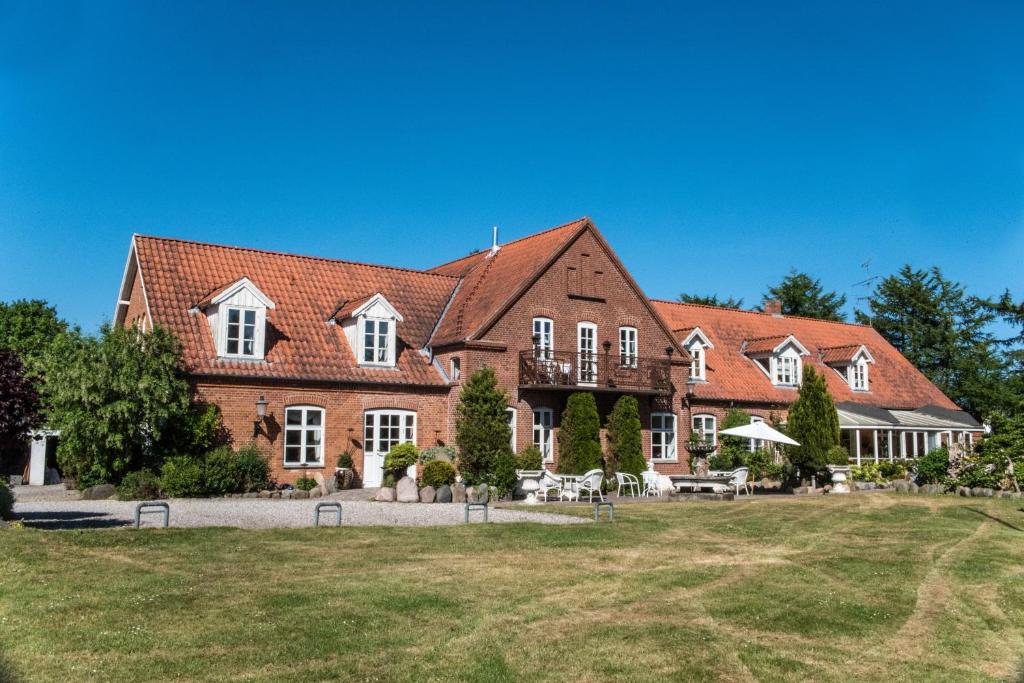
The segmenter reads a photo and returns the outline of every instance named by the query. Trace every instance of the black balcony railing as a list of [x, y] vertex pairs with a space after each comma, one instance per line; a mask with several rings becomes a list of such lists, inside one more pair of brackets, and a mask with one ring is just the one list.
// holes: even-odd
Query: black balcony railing
[[525, 387], [567, 387], [571, 388], [631, 391], [649, 393], [667, 393], [671, 391], [670, 364], [668, 359], [633, 357], [622, 358], [618, 354], [586, 353], [542, 349], [536, 350], [520, 351], [519, 360], [519, 385]]

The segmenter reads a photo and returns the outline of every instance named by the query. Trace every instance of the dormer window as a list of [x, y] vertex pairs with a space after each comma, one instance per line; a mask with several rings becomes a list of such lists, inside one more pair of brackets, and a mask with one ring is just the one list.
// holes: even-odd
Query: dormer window
[[822, 362], [831, 367], [845, 380], [853, 391], [862, 392], [869, 392], [869, 364], [874, 364], [874, 359], [865, 345], [848, 345], [847, 346], [824, 348], [819, 351]]
[[248, 277], [244, 277], [220, 290], [195, 306], [193, 313], [203, 312], [207, 318], [213, 338], [217, 356], [228, 359], [251, 360], [263, 360], [266, 352], [265, 346], [267, 311], [275, 308], [275, 304]]
[[360, 366], [371, 367], [395, 367], [397, 352], [397, 324], [404, 319], [382, 294], [377, 293], [372, 295], [353, 300], [344, 304], [331, 319], [340, 320], [341, 324]]
[[802, 379], [802, 356], [809, 355], [807, 350], [793, 335], [760, 338], [745, 340], [741, 347], [741, 352], [748, 356], [763, 373], [778, 387], [794, 387], [799, 385]]
[[683, 340], [683, 346], [691, 356], [690, 372], [689, 377], [689, 382], [702, 382], [706, 381], [706, 372], [707, 368], [706, 355], [706, 350], [715, 347], [699, 327], [693, 329]]

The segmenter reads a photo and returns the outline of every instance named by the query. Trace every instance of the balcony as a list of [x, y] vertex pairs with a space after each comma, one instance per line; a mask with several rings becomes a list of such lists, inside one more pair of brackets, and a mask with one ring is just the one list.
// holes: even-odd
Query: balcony
[[618, 354], [591, 354], [572, 351], [544, 350], [530, 350], [519, 352], [519, 388], [546, 388], [574, 390], [620, 392], [646, 394], [668, 394], [671, 390], [670, 363], [668, 359], [633, 357], [629, 363], [623, 364]]

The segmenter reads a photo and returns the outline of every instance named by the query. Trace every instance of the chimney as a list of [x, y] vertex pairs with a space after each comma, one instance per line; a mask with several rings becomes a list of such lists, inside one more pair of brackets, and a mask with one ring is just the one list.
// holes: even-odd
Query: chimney
[[775, 317], [782, 317], [782, 307], [781, 302], [777, 299], [765, 299], [763, 303], [763, 308], [765, 313], [770, 314]]
[[500, 248], [498, 241], [498, 226], [493, 226], [492, 231], [492, 245], [490, 249], [490, 255], [492, 256], [498, 252]]

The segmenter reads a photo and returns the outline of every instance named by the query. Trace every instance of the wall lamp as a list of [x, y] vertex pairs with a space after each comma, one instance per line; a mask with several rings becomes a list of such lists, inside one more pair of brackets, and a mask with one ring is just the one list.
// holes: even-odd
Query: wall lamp
[[253, 436], [254, 438], [261, 433], [261, 424], [265, 421], [269, 402], [265, 398], [263, 394], [260, 394], [259, 398], [256, 402], [256, 412], [257, 418], [254, 422], [254, 427]]

